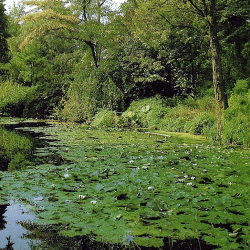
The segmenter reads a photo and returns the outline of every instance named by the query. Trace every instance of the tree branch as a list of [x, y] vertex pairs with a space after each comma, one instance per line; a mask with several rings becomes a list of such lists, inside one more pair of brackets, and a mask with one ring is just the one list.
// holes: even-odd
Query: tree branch
[[[206, 17], [206, 16], [203, 10], [198, 7], [193, 1], [194, 0], [188, 0], [189, 3], [197, 10], [198, 14], [202, 16], [202, 17]], [[205, 0], [202, 1], [204, 2]]]

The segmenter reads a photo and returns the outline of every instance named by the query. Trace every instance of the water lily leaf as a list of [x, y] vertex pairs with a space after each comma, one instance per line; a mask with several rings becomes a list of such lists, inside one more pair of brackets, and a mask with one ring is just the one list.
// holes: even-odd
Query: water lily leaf
[[159, 247], [159, 248], [163, 246], [164, 246], [163, 240], [162, 238], [148, 237], [135, 237], [134, 240], [135, 243], [140, 246], [145, 247]]

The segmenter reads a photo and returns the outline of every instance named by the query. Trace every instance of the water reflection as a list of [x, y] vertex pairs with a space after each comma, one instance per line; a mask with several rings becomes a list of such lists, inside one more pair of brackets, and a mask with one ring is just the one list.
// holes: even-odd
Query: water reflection
[[[44, 127], [51, 126], [43, 122], [28, 122], [24, 123], [6, 124], [0, 126], [0, 171], [12, 170], [20, 170], [24, 168], [29, 165], [38, 165], [46, 163], [52, 163], [55, 165], [60, 165], [66, 161], [55, 151], [49, 150], [49, 143], [56, 141], [55, 139], [51, 140], [44, 133], [32, 131], [32, 128], [37, 127]], [[40, 154], [36, 154], [41, 150]]]
[[30, 244], [34, 244], [34, 240], [32, 240], [24, 238], [24, 235], [30, 233], [17, 222], [22, 221], [28, 221], [32, 222], [35, 218], [35, 216], [29, 213], [29, 212], [25, 207], [24, 205], [19, 204], [15, 203], [12, 201], [10, 201], [10, 204], [2, 205], [0, 205], [0, 249], [13, 249], [9, 247], [11, 247], [12, 243], [14, 249], [30, 249]]
[[4, 220], [5, 216], [4, 218], [4, 214], [6, 211], [6, 207], [7, 209], [8, 204], [4, 205], [0, 205], [0, 231], [4, 229], [5, 228], [5, 224], [7, 223], [5, 219]]

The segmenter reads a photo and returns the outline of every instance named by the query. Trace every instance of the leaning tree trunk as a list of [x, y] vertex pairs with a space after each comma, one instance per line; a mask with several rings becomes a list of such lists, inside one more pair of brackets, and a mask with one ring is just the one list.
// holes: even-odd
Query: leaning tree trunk
[[228, 103], [226, 94], [225, 89], [225, 84], [223, 79], [222, 66], [221, 57], [221, 53], [219, 41], [217, 35], [217, 24], [215, 19], [214, 22], [212, 20], [209, 31], [210, 47], [212, 59], [213, 82], [213, 83], [215, 102], [216, 113], [217, 123], [217, 132], [216, 139], [220, 141], [222, 130], [222, 110], [226, 109], [228, 107]]

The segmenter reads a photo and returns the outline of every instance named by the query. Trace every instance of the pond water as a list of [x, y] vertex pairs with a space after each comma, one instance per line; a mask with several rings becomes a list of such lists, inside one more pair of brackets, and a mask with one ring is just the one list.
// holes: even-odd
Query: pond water
[[23, 205], [10, 200], [10, 203], [5, 205], [0, 205], [0, 249], [4, 248], [8, 245], [8, 241], [7, 238], [10, 237], [10, 242], [14, 244], [13, 245], [11, 244], [14, 249], [24, 249], [22, 250], [30, 249], [32, 245], [37, 245], [35, 244], [40, 243], [36, 240], [34, 240], [28, 239], [24, 237], [28, 232], [26, 229], [21, 226], [18, 222], [23, 221], [28, 221], [33, 222], [35, 218], [35, 216]]
[[[213, 249], [220, 247], [224, 249], [248, 249], [250, 245], [249, 228], [250, 215], [249, 176], [250, 155], [249, 151], [230, 148], [221, 148], [210, 145], [204, 138], [171, 133], [167, 136], [158, 136], [157, 130], [150, 138], [147, 134], [134, 131], [98, 130], [88, 127], [54, 123], [50, 124], [32, 120], [2, 119], [0, 129], [0, 249], [19, 249], [119, 249], [123, 248], [158, 249], [184, 250]], [[6, 237], [10, 236], [9, 243]]]
[[[32, 248], [38, 249], [42, 248], [42, 243], [39, 239], [29, 239], [28, 236], [31, 232], [23, 227], [21, 223], [33, 223], [36, 217], [25, 205], [20, 203], [20, 201], [10, 199], [13, 197], [7, 197], [8, 203], [0, 205], [0, 249], [14, 249], [19, 250], [34, 249]], [[53, 151], [48, 151], [49, 142], [53, 142], [57, 140], [45, 137], [47, 136], [42, 132], [34, 132], [31, 128], [39, 128], [50, 125], [43, 122], [36, 122], [31, 121], [27, 122], [17, 122], [1, 125], [3, 139], [7, 140], [12, 137], [16, 137], [16, 141], [20, 138], [27, 138], [27, 141], [20, 141], [22, 142], [31, 142], [31, 147], [27, 148], [33, 152], [24, 152], [24, 157], [32, 158], [34, 162], [39, 164], [49, 162], [58, 165], [64, 161]], [[0, 170], [4, 171], [8, 171], [8, 166], [11, 162], [12, 158], [11, 156], [7, 157], [0, 158]], [[35, 157], [33, 153], [46, 148], [46, 154]], [[42, 200], [42, 195], [37, 197], [33, 197], [34, 202], [38, 202]], [[4, 139], [3, 128], [6, 133]], [[18, 150], [18, 148], [13, 150], [13, 151]]]

